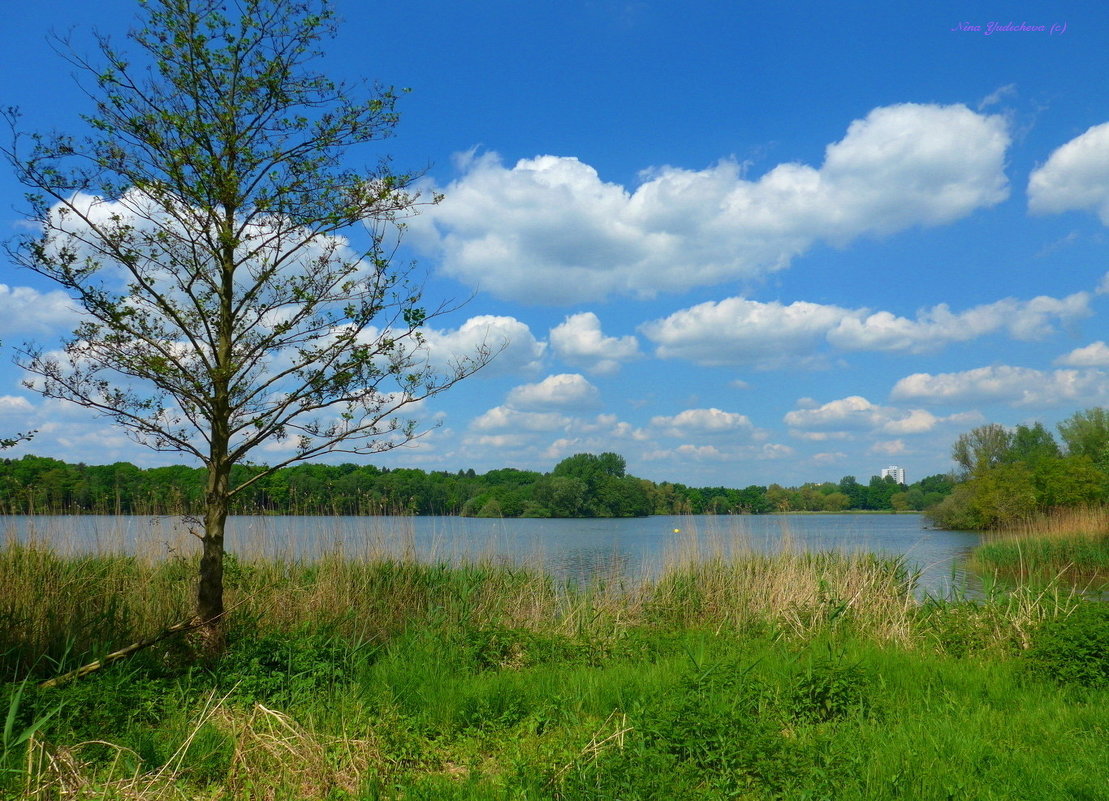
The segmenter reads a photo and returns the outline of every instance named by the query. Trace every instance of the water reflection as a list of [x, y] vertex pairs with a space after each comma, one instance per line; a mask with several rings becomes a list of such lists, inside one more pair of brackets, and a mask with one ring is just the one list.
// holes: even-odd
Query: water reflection
[[579, 547], [569, 549], [563, 552], [557, 561], [556, 574], [570, 584], [582, 587], [595, 583], [606, 583], [622, 580], [641, 573], [642, 560], [628, 552], [601, 547]]
[[[311, 558], [328, 552], [360, 557], [388, 556], [452, 562], [485, 559], [537, 566], [561, 580], [577, 583], [656, 576], [668, 565], [691, 559], [747, 553], [775, 553], [783, 550], [863, 552], [902, 558], [911, 569], [920, 571], [919, 592], [947, 598], [954, 590], [976, 593], [981, 587], [961, 566], [963, 558], [979, 542], [977, 533], [925, 530], [919, 515], [854, 514], [832, 515], [813, 514], [733, 517], [693, 516], [608, 520], [513, 520], [445, 517], [285, 517], [241, 516], [228, 519], [227, 547], [234, 552], [288, 558]], [[168, 555], [195, 552], [197, 543], [186, 520], [144, 516], [10, 516], [1, 521], [9, 538], [42, 540], [66, 551], [110, 550]]]

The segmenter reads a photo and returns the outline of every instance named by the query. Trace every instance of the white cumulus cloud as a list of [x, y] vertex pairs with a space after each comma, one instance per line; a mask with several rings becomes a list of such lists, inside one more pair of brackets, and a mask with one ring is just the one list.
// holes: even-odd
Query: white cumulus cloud
[[76, 326], [79, 320], [77, 305], [61, 290], [42, 292], [31, 287], [0, 284], [0, 338], [6, 339], [16, 335], [31, 335], [36, 336], [69, 334]]
[[641, 184], [633, 189], [602, 180], [595, 168], [575, 158], [544, 155], [505, 166], [493, 152], [460, 160], [463, 175], [442, 190], [446, 199], [412, 221], [413, 242], [439, 258], [445, 273], [501, 297], [531, 303], [566, 304], [620, 295], [646, 297], [760, 275], [780, 269], [821, 241], [841, 246], [861, 236], [890, 234], [913, 226], [946, 224], [1004, 200], [1009, 195], [1003, 162], [1010, 138], [1002, 116], [979, 114], [962, 105], [903, 104], [877, 108], [851, 123], [844, 138], [828, 146], [820, 168], [796, 163], [780, 164], [756, 180], [747, 180], [740, 165], [728, 159], [701, 171], [664, 166], [643, 172]]
[[1094, 367], [1109, 366], [1109, 346], [1103, 341], [1096, 341], [1084, 347], [1077, 348], [1055, 360], [1055, 364], [1077, 367]]
[[906, 452], [905, 442], [899, 439], [894, 440], [880, 441], [875, 443], [869, 448], [868, 452], [877, 454], [892, 455], [902, 454]]
[[599, 374], [612, 374], [619, 370], [621, 363], [641, 356], [636, 337], [630, 335], [622, 337], [605, 337], [599, 319], [594, 312], [583, 312], [566, 317], [563, 323], [550, 330], [549, 340], [551, 347], [558, 356], [571, 364], [583, 366], [588, 371]]
[[1109, 402], [1109, 372], [1093, 369], [1068, 369], [1045, 371], [1023, 367], [1000, 365], [949, 373], [915, 373], [899, 380], [891, 391], [891, 398], [937, 404], [979, 402], [995, 402], [1018, 406], [1047, 407]]
[[850, 311], [839, 307], [799, 301], [786, 305], [776, 302], [758, 302], [739, 297], [710, 301], [676, 312], [662, 319], [646, 323], [640, 327], [642, 334], [657, 345], [656, 355], [662, 358], [682, 358], [707, 366], [753, 364], [766, 368], [785, 366], [796, 354], [809, 354]]
[[528, 410], [573, 409], [595, 408], [600, 402], [600, 394], [597, 388], [580, 374], [559, 374], [550, 376], [537, 383], [520, 385], [510, 391], [507, 398], [507, 405], [516, 409]]
[[797, 453], [794, 449], [785, 445], [770, 443], [759, 445], [745, 445], [734, 447], [720, 447], [712, 444], [704, 445], [686, 443], [670, 449], [658, 448], [641, 453], [640, 462], [673, 462], [674, 464], [723, 463], [731, 464], [737, 461], [754, 460], [774, 460], [791, 458]]
[[714, 446], [709, 445], [705, 446], [700, 446], [689, 444], [683, 444], [674, 449], [675, 453], [698, 460], [725, 461], [732, 457]]
[[796, 453], [795, 449], [787, 445], [772, 443], [767, 443], [760, 448], [755, 454], [755, 458], [763, 460], [775, 460], [792, 458]]
[[1059, 213], [1071, 210], [1093, 210], [1104, 224], [1109, 226], [1109, 122], [1094, 126], [1054, 151], [1044, 165], [1031, 173], [1028, 186], [1029, 210], [1034, 213], [1044, 214]]
[[493, 374], [512, 374], [522, 372], [533, 372], [540, 368], [547, 344], [536, 340], [527, 325], [513, 317], [488, 315], [480, 315], [468, 319], [457, 329], [436, 330], [426, 328], [422, 332], [433, 363], [440, 366], [475, 355], [480, 348], [487, 348], [496, 355], [490, 364], [481, 372]]
[[640, 326], [641, 333], [656, 345], [656, 355], [662, 358], [683, 358], [704, 366], [747, 365], [770, 369], [801, 364], [821, 366], [818, 349], [826, 344], [841, 350], [927, 352], [1001, 331], [1019, 340], [1039, 339], [1056, 332], [1056, 324], [1066, 324], [1090, 315], [1090, 293], [1080, 292], [1061, 298], [1042, 296], [1025, 301], [1009, 298], [957, 312], [942, 304], [918, 311], [914, 320], [885, 311], [857, 309], [799, 301], [787, 305], [776, 301], [762, 302], [736, 297], [702, 303]]
[[472, 421], [471, 426], [474, 430], [483, 431], [513, 429], [529, 432], [548, 432], [566, 429], [572, 422], [570, 418], [555, 412], [545, 412], [523, 411], [504, 406], [497, 406], [480, 415]]
[[844, 317], [828, 334], [828, 341], [835, 346], [851, 350], [888, 350], [920, 352], [936, 349], [955, 342], [963, 342], [1003, 330], [1016, 340], [1033, 340], [1043, 338], [1055, 331], [1054, 322], [1068, 322], [1090, 315], [1090, 293], [1078, 292], [1063, 298], [1041, 296], [1025, 301], [1009, 298], [975, 307], [962, 312], [952, 312], [946, 303], [920, 311], [914, 320], [884, 311], [868, 314], [864, 312]]
[[741, 433], [749, 435], [756, 431], [749, 418], [743, 414], [728, 412], [715, 408], [701, 409], [687, 409], [674, 416], [656, 416], [651, 419], [651, 426], [661, 430], [669, 436], [680, 437], [707, 435], [719, 435]]
[[975, 415], [959, 414], [941, 418], [924, 409], [904, 409], [874, 404], [864, 397], [855, 395], [835, 400], [815, 407], [807, 398], [797, 402], [801, 408], [787, 413], [782, 420], [791, 427], [793, 436], [808, 440], [842, 439], [849, 437], [851, 432], [902, 435], [925, 433], [946, 422], [964, 423]]
[[866, 430], [879, 426], [887, 417], [886, 413], [878, 406], [861, 396], [850, 396], [845, 398], [829, 402], [815, 408], [798, 409], [787, 413], [783, 419], [787, 425], [800, 429]]
[[0, 413], [9, 413], [13, 412], [26, 413], [32, 412], [34, 408], [30, 402], [25, 397], [21, 396], [4, 395], [0, 397]]

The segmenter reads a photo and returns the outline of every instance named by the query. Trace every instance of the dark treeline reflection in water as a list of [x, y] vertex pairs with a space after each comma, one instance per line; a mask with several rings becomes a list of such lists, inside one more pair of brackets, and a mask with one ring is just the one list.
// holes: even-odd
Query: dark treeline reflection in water
[[[312, 559], [327, 552], [362, 558], [382, 556], [448, 562], [488, 560], [536, 566], [560, 579], [583, 583], [598, 580], [634, 580], [658, 575], [663, 569], [685, 560], [745, 553], [775, 553], [782, 550], [860, 552], [903, 558], [909, 568], [919, 572], [918, 593], [946, 597], [956, 588], [974, 593], [977, 583], [961, 569], [962, 558], [980, 541], [976, 532], [928, 530], [917, 514], [799, 514], [755, 516], [664, 516], [618, 519], [489, 519], [449, 517], [242, 516], [228, 518], [227, 548], [238, 555]], [[172, 555], [193, 553], [198, 545], [188, 530], [199, 523], [177, 517], [133, 516], [7, 516], [1, 522], [9, 539], [37, 540], [67, 552], [106, 550]]]

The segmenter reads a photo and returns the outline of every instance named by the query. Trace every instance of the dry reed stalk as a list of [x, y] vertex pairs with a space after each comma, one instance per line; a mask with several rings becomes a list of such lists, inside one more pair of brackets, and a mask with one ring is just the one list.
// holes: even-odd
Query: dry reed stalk
[[[366, 739], [324, 737], [314, 734], [287, 715], [257, 703], [249, 712], [232, 708], [226, 702], [228, 696], [218, 697], [213, 693], [208, 696], [183, 742], [160, 769], [144, 772], [137, 768], [128, 771], [124, 763], [128, 761], [140, 766], [141, 760], [130, 750], [101, 740], [89, 741], [72, 746], [49, 749], [36, 737], [29, 742], [23, 797], [37, 801], [60, 801], [113, 798], [122, 801], [165, 801], [198, 797], [188, 788], [186, 759], [192, 743], [206, 724], [212, 724], [232, 737], [233, 749], [226, 778], [218, 789], [204, 792], [204, 798], [229, 800], [245, 796], [262, 801], [284, 798], [321, 798], [336, 790], [356, 794], [371, 771], [384, 771], [387, 766], [376, 743]], [[109, 748], [115, 755], [107, 766], [96, 767], [79, 757], [81, 750], [94, 746]]]
[[910, 582], [901, 580], [890, 565], [862, 555], [846, 556], [831, 554], [815, 555], [786, 551], [773, 555], [748, 554], [731, 557], [693, 555], [686, 563], [671, 566], [659, 581], [649, 605], [680, 625], [710, 625], [718, 631], [742, 628], [755, 622], [775, 622], [792, 635], [803, 636], [842, 617], [882, 640], [905, 641], [910, 635], [910, 616], [915, 603]]
[[220, 797], [234, 799], [249, 791], [250, 798], [262, 801], [280, 798], [321, 798], [336, 790], [356, 794], [370, 771], [384, 771], [385, 761], [377, 744], [367, 739], [323, 737], [311, 732], [287, 715], [256, 703], [249, 712], [227, 708], [221, 710], [217, 724], [231, 735], [235, 743], [232, 759]]
[[624, 749], [626, 735], [635, 730], [627, 722], [627, 715], [619, 710], [614, 710], [597, 730], [593, 732], [588, 743], [581, 750], [575, 759], [565, 764], [556, 771], [547, 782], [548, 787], [553, 785], [570, 770], [580, 763], [584, 757], [587, 762], [596, 762], [600, 755], [611, 748]]
[[1039, 589], [1027, 586], [1019, 586], [1008, 596], [1004, 627], [1017, 639], [1022, 650], [1030, 649], [1032, 642], [1032, 633], [1045, 620], [1070, 614], [1080, 600], [1081, 593], [1073, 587], [1063, 589], [1058, 580], [1047, 583], [1046, 587]]
[[1059, 509], [1021, 521], [1016, 525], [1001, 531], [993, 536], [999, 539], [1067, 539], [1077, 537], [1099, 538], [1109, 536], [1109, 506], [1090, 506]]
[[[129, 749], [102, 740], [86, 741], [72, 746], [49, 749], [40, 741], [33, 738], [29, 743], [24, 798], [36, 801], [97, 801], [108, 798], [124, 801], [173, 801], [189, 799], [190, 795], [179, 785], [177, 776], [163, 770], [144, 775], [137, 768], [127, 773], [123, 763], [125, 757], [130, 756], [135, 763], [140, 764], [137, 755]], [[94, 768], [90, 763], [79, 758], [80, 750], [93, 746], [106, 747], [115, 754], [108, 767]]]

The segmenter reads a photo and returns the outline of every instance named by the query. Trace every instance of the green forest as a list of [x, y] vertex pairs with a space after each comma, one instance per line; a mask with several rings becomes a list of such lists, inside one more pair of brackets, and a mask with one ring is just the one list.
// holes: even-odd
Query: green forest
[[[658, 483], [627, 474], [625, 459], [615, 453], [579, 454], [563, 459], [548, 473], [505, 468], [478, 474], [473, 469], [454, 472], [380, 468], [370, 465], [303, 464], [281, 469], [257, 481], [233, 501], [235, 514], [444, 515], [504, 517], [631, 517], [658, 514], [760, 514], [774, 512], [823, 512], [852, 510], [899, 511], [921, 510], [938, 503], [952, 490], [952, 481], [944, 475], [931, 476], [907, 486], [874, 476], [865, 484], [848, 475], [837, 482], [809, 483], [800, 486], [692, 487], [677, 483]], [[0, 512], [9, 514], [40, 513], [158, 514], [197, 513], [203, 508], [204, 468], [173, 466], [142, 469], [125, 461], [103, 466], [68, 463], [44, 456], [0, 460]], [[236, 466], [235, 484], [266, 470], [265, 466]]]
[[[1059, 440], [1040, 423], [1009, 428], [996, 424], [983, 425], [959, 436], [951, 449], [957, 472], [933, 475], [905, 486], [874, 475], [864, 484], [851, 475], [838, 480], [787, 487], [776, 483], [735, 488], [652, 481], [627, 474], [625, 458], [615, 453], [579, 453], [563, 460], [547, 473], [505, 467], [478, 474], [472, 469], [453, 472], [347, 464], [304, 464], [280, 469], [254, 483], [234, 499], [233, 510], [237, 514], [450, 515], [481, 517], [633, 517], [657, 514], [760, 514], [780, 512], [925, 511], [938, 527], [968, 530], [1001, 528], [1036, 515], [1109, 501], [1109, 409], [1097, 406], [1074, 414], [1058, 425]], [[103, 465], [70, 464], [53, 458], [30, 456], [0, 460], [0, 513], [195, 514], [203, 510], [204, 470], [198, 467], [172, 466], [143, 469], [126, 462]], [[237, 465], [232, 480], [237, 484], [268, 469], [261, 465]]]

